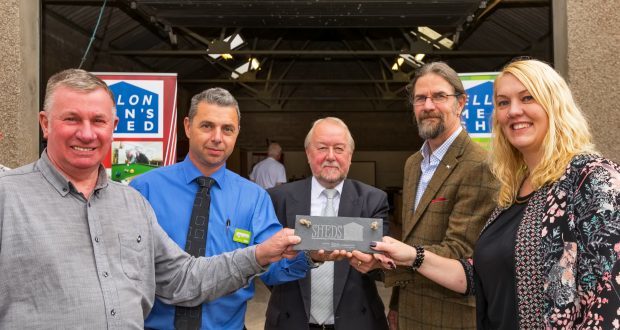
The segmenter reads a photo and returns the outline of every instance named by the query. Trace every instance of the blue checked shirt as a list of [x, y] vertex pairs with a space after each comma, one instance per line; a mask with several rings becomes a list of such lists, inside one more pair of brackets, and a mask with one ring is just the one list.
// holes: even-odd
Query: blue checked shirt
[[427, 140], [424, 142], [420, 150], [424, 160], [421, 163], [421, 169], [422, 173], [418, 185], [415, 200], [415, 208], [417, 209], [418, 204], [442, 159], [453, 142], [463, 129], [459, 125], [459, 128], [438, 148], [431, 154], [430, 147]]

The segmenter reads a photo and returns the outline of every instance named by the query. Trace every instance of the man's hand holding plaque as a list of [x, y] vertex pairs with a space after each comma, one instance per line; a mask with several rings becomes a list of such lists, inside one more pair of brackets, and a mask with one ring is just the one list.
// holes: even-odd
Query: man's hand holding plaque
[[362, 273], [367, 273], [375, 269], [382, 269], [382, 263], [372, 254], [364, 253], [356, 250], [352, 252], [350, 257], [349, 255], [349, 261], [350, 265], [358, 271]]
[[321, 263], [327, 261], [339, 261], [352, 256], [351, 252], [344, 250], [337, 250], [331, 251], [319, 250], [317, 251], [309, 251], [309, 255], [314, 262], [319, 262]]

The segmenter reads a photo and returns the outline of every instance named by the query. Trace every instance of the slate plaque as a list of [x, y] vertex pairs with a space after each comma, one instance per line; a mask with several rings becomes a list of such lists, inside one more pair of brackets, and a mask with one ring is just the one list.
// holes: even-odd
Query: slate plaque
[[294, 246], [294, 250], [318, 250], [322, 249], [326, 251], [341, 250], [346, 250], [348, 251], [357, 250], [368, 253], [377, 253], [377, 251], [371, 250], [369, 246], [370, 242], [375, 241], [381, 241], [383, 236], [382, 219], [351, 217], [336, 217], [314, 216], [297, 215], [295, 225], [295, 234], [301, 237], [301, 243]]

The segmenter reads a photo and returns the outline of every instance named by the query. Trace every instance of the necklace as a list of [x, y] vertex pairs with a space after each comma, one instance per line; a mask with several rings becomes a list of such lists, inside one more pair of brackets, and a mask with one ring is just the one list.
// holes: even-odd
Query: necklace
[[518, 204], [522, 204], [527, 203], [532, 196], [533, 196], [534, 192], [534, 191], [525, 196], [515, 196], [515, 202]]

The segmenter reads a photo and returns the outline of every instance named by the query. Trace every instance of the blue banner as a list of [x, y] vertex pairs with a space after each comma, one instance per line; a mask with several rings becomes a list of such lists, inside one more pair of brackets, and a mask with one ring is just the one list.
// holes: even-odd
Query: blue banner
[[116, 102], [117, 114], [119, 121], [114, 134], [151, 134], [159, 132], [159, 117], [162, 112], [159, 108], [159, 94], [147, 90], [123, 81], [122, 81], [109, 86], [115, 96]]

